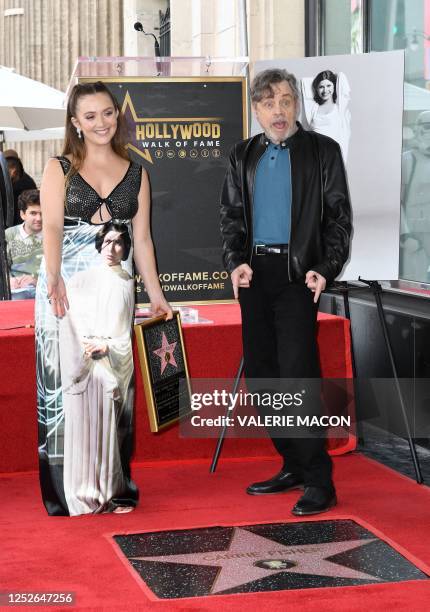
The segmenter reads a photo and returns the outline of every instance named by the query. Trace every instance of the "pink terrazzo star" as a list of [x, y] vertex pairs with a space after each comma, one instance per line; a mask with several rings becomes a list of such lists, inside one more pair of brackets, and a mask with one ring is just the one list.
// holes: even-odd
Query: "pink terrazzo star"
[[366, 580], [379, 581], [378, 577], [353, 569], [329, 559], [331, 556], [370, 544], [375, 539], [360, 539], [316, 544], [284, 545], [270, 539], [240, 528], [235, 528], [233, 532], [228, 550], [147, 557], [131, 557], [137, 560], [168, 563], [179, 563], [210, 566], [219, 568], [216, 578], [212, 586], [211, 593], [218, 593], [283, 571], [293, 573]]
[[177, 364], [174, 357], [174, 352], [177, 342], [169, 343], [166, 336], [164, 332], [162, 334], [162, 343], [161, 347], [153, 351], [161, 360], [161, 373], [162, 375], [167, 365], [169, 364], [177, 368]]

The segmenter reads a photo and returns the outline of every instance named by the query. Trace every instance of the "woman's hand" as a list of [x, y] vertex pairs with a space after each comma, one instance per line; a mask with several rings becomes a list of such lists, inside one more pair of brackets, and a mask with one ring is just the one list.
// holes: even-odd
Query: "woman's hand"
[[69, 307], [64, 280], [61, 276], [54, 278], [47, 278], [47, 291], [48, 301], [50, 302], [52, 311], [54, 315], [61, 318], [65, 315]]
[[44, 172], [41, 185], [40, 198], [43, 221], [43, 247], [47, 277], [47, 296], [50, 302], [53, 314], [58, 317], [64, 317], [68, 304], [65, 286], [61, 274], [62, 245], [64, 228], [64, 201], [65, 179], [59, 160], [51, 159], [47, 162]]
[[84, 356], [91, 358], [100, 358], [105, 356], [109, 353], [109, 348], [107, 343], [93, 342], [85, 341], [83, 342], [84, 350]]
[[173, 318], [173, 314], [172, 309], [169, 303], [165, 299], [163, 293], [151, 299], [150, 311], [153, 317], [165, 315], [166, 320], [170, 320]]

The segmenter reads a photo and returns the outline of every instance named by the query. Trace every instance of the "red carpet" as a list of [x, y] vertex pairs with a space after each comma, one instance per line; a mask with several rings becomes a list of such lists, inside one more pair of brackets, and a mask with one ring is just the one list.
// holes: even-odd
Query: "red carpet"
[[[247, 496], [243, 490], [250, 480], [263, 478], [275, 471], [279, 465], [271, 460], [229, 460], [221, 461], [217, 475], [209, 475], [207, 462], [156, 462], [134, 467], [134, 476], [141, 491], [141, 502], [136, 511], [127, 515], [105, 515], [74, 518], [51, 518], [47, 516], [40, 500], [37, 473], [0, 475], [1, 522], [2, 542], [0, 557], [0, 590], [51, 591], [75, 591], [77, 599], [75, 609], [98, 610], [158, 610], [162, 611], [211, 610], [236, 610], [328, 612], [386, 611], [390, 606], [397, 610], [422, 611], [430, 609], [430, 580], [377, 584], [329, 589], [316, 589], [221, 596], [171, 601], [149, 601], [130, 570], [121, 562], [110, 540], [112, 534], [218, 525], [288, 521], [295, 520], [289, 512], [299, 492], [265, 498]], [[335, 477], [339, 498], [339, 507], [314, 519], [348, 518], [355, 519], [397, 548], [424, 571], [429, 571], [430, 561], [430, 490], [359, 455], [346, 455], [335, 459]]]
[[[173, 601], [150, 602], [129, 569], [120, 560], [110, 538], [111, 534], [169, 529], [293, 520], [289, 512], [297, 497], [296, 493], [264, 499], [247, 496], [243, 490], [250, 480], [263, 478], [277, 470], [279, 463], [266, 458], [274, 452], [268, 440], [227, 439], [217, 475], [208, 475], [208, 464], [216, 441], [180, 439], [176, 426], [158, 435], [149, 433], [141, 379], [137, 377], [135, 462], [133, 472], [141, 493], [141, 502], [134, 514], [90, 516], [73, 519], [47, 517], [41, 501], [37, 473], [17, 473], [37, 468], [37, 457], [34, 370], [34, 333], [32, 328], [3, 329], [10, 326], [31, 324], [33, 318], [31, 302], [0, 303], [0, 366], [2, 373], [0, 424], [0, 472], [10, 472], [0, 475], [0, 500], [1, 552], [0, 591], [75, 591], [78, 609], [93, 610], [214, 610], [222, 606], [224, 610], [293, 610], [326, 611], [379, 610], [392, 603], [399, 609], [422, 610], [412, 606], [430, 597], [427, 581], [328, 589], [221, 596]], [[336, 473], [341, 505], [323, 517], [356, 517], [382, 532], [424, 562], [430, 562], [430, 555], [424, 535], [427, 528], [428, 491], [358, 456], [345, 456], [336, 459]], [[237, 306], [200, 306], [201, 315], [214, 321], [214, 325], [185, 327], [185, 339], [192, 377], [233, 377], [240, 358], [240, 318]], [[351, 368], [347, 320], [327, 315], [320, 318], [318, 336], [322, 370], [325, 377], [350, 378]], [[343, 441], [343, 450], [353, 445], [354, 439]], [[364, 474], [366, 479], [365, 496], [362, 492]]]

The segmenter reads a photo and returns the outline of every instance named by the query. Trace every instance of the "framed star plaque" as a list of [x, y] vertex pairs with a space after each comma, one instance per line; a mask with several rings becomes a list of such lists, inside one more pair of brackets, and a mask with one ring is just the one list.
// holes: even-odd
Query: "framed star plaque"
[[143, 379], [151, 432], [157, 432], [161, 429], [175, 422], [182, 416], [188, 413], [191, 408], [191, 391], [179, 311], [174, 311], [172, 320], [165, 320], [164, 316], [149, 319], [135, 326], [141, 371]]

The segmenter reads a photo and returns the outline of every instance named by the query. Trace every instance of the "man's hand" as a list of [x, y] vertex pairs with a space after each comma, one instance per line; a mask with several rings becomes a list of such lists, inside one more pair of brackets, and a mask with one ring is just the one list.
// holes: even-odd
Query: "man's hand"
[[310, 269], [306, 274], [305, 282], [307, 286], [311, 291], [315, 293], [313, 303], [317, 303], [321, 294], [324, 290], [326, 286], [326, 278], [318, 273]]
[[231, 274], [231, 280], [233, 288], [234, 294], [235, 299], [238, 299], [239, 293], [239, 288], [249, 288], [252, 278], [253, 272], [248, 264], [242, 264], [235, 268]]

